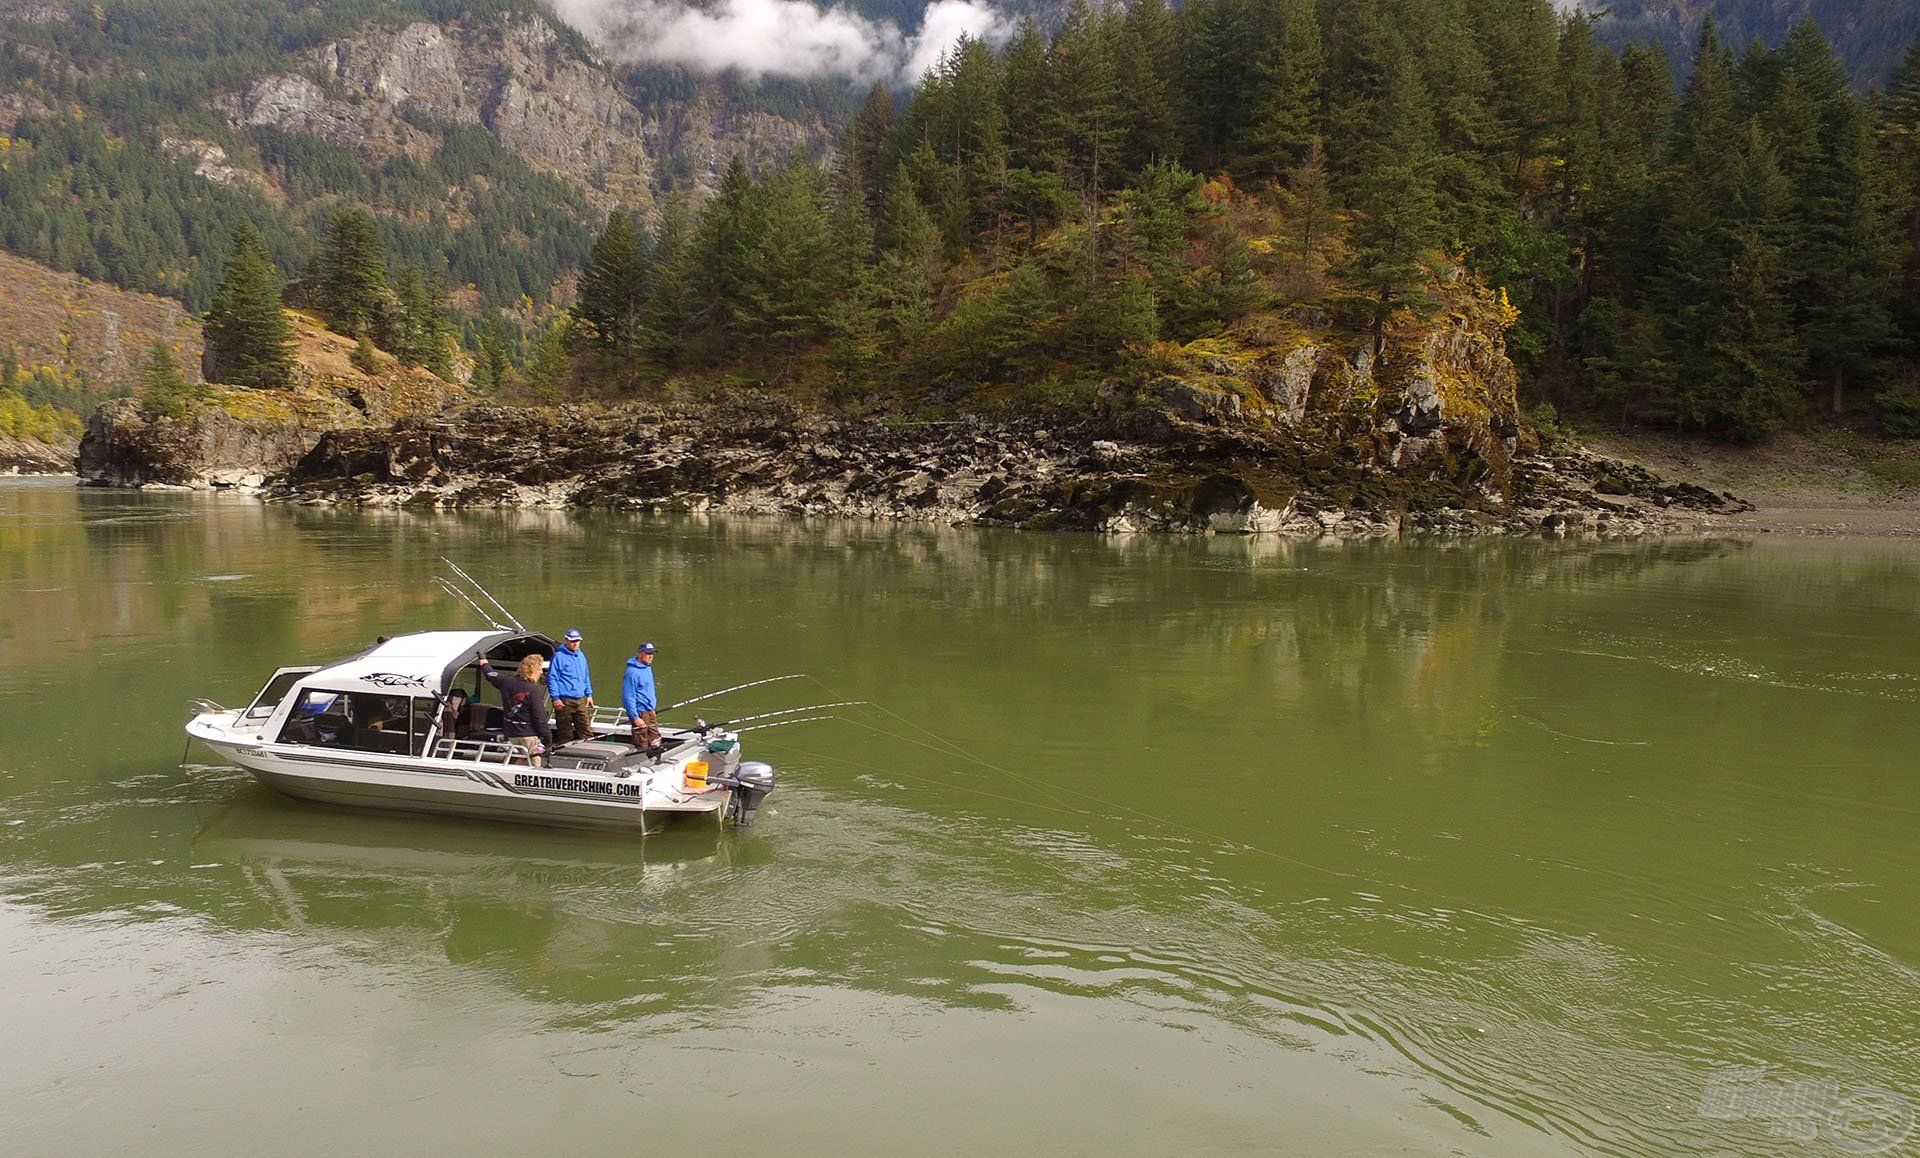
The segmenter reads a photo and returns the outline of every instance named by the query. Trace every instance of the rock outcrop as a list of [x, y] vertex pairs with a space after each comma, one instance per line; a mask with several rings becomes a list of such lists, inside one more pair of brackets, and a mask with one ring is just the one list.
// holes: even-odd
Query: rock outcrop
[[92, 413], [72, 464], [84, 481], [94, 485], [213, 487], [255, 491], [291, 470], [328, 431], [379, 427], [415, 415], [435, 412], [464, 397], [463, 389], [416, 368], [401, 367], [390, 355], [379, 354], [377, 372], [365, 374], [350, 365], [353, 342], [324, 328], [309, 316], [291, 313], [301, 371], [295, 389], [259, 390], [214, 386], [174, 415], [156, 413], [140, 398], [120, 398], [103, 403]]
[[58, 475], [72, 473], [76, 445], [72, 442], [58, 444], [45, 442], [35, 438], [22, 438], [0, 434], [0, 475]]

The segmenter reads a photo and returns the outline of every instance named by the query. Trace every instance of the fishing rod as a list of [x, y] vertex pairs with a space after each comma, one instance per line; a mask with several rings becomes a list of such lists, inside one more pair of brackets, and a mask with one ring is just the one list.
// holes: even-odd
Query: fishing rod
[[741, 731], [755, 731], [792, 724], [800, 724], [825, 720], [830, 720], [840, 718], [831, 714], [818, 716], [804, 717], [799, 719], [776, 721], [771, 723], [754, 725], [750, 727], [739, 729]]
[[736, 724], [795, 714], [800, 712], [815, 711], [831, 708], [864, 704], [868, 701], [839, 701], [837, 702], [817, 704], [758, 714], [726, 721], [716, 726], [730, 730]]
[[702, 694], [667, 706], [663, 711], [670, 711], [709, 699], [749, 688], [796, 678], [803, 678], [803, 672], [757, 680]]
[[434, 580], [442, 590], [466, 603], [470, 607], [480, 616], [481, 620], [496, 628], [504, 630], [505, 628], [468, 596], [443, 578], [436, 576]]
[[488, 590], [461, 567], [443, 555], [441, 558], [456, 574], [488, 600], [507, 620], [517, 630], [524, 632], [528, 629], [493, 596]]

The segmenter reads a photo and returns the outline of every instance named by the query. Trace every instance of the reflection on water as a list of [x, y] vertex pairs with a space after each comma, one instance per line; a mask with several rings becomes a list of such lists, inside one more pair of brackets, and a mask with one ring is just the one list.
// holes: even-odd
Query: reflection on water
[[[202, 1088], [264, 1072], [266, 1087], [336, 1106], [440, 1103], [438, 1142], [603, 1149], [602, 1124], [644, 1119], [660, 1143], [941, 1150], [1059, 1141], [1075, 1149], [1679, 1153], [1800, 1152], [1764, 1120], [1703, 1116], [1701, 1094], [1728, 1067], [1914, 1091], [1908, 1030], [1920, 1017], [1913, 826], [1918, 553], [1900, 543], [1358, 544], [1044, 536], [874, 524], [505, 513], [340, 512], [203, 498], [0, 488], [0, 596], [0, 915], [8, 1023], [46, 1059], [35, 1073], [0, 1068], [0, 1098], [63, 1122], [107, 1071], [125, 1107], [64, 1138], [124, 1149], [157, 1106], [213, 1109]], [[876, 701], [836, 722], [748, 736], [784, 785], [755, 831], [645, 840], [331, 811], [276, 799], [229, 767], [173, 764], [189, 696], [240, 701], [275, 664], [340, 654], [397, 629], [465, 625], [472, 613], [429, 594], [440, 554], [462, 560], [532, 625], [583, 628], [605, 700], [632, 641], [655, 638], [668, 699], [772, 673], [809, 674], [714, 706], [737, 714], [832, 698]], [[277, 1136], [293, 1118], [272, 1098], [221, 1120], [234, 1147]], [[356, 1113], [319, 1115], [332, 1146], [394, 1147]], [[716, 1119], [686, 1095], [746, 1088]], [[184, 1048], [209, 1061], [182, 1075], [160, 1061]]]

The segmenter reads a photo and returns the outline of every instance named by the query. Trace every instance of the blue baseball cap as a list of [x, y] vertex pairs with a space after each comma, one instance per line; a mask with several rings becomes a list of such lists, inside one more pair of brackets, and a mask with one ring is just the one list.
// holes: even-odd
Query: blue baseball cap
[[577, 629], [571, 629], [566, 632], [564, 639], [567, 641], [578, 641], [583, 639], [582, 633]]
[[650, 642], [642, 642], [637, 649], [637, 653], [650, 654], [655, 653], [656, 649], [654, 645]]

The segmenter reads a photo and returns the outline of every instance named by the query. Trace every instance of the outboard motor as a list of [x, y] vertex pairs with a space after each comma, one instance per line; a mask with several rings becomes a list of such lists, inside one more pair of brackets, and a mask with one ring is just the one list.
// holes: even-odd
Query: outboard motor
[[763, 762], [751, 761], [742, 763], [728, 781], [731, 790], [728, 808], [736, 827], [744, 828], [752, 825], [761, 802], [773, 791], [775, 780], [773, 767]]

